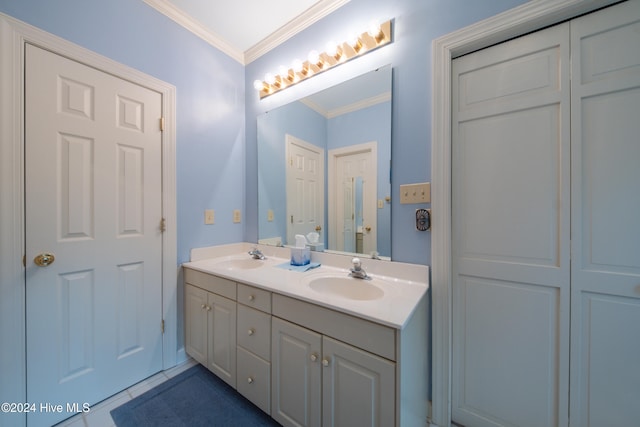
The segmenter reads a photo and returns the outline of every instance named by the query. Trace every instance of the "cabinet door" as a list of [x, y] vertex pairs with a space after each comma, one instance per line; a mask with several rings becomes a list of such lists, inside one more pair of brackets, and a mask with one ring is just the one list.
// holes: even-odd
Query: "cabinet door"
[[236, 384], [236, 302], [214, 294], [208, 294], [208, 306], [211, 308], [208, 313], [208, 354], [207, 367], [213, 372], [230, 385], [235, 388]]
[[322, 363], [323, 367], [322, 390], [323, 395], [322, 404], [322, 426], [377, 426], [381, 427], [395, 425], [395, 363], [363, 351], [327, 337], [323, 337], [322, 345], [323, 351]]
[[185, 349], [188, 354], [203, 365], [207, 365], [207, 316], [208, 310], [207, 292], [201, 289], [185, 283]]
[[321, 426], [321, 412], [320, 408], [321, 398], [321, 335], [306, 329], [274, 317], [272, 321], [272, 405], [271, 416], [284, 426]]

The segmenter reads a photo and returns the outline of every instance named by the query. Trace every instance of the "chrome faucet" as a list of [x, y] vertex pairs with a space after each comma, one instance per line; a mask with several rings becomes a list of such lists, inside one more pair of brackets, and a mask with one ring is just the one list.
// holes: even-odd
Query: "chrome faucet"
[[353, 265], [351, 269], [350, 270], [349, 276], [354, 278], [361, 279], [369, 280], [372, 278], [371, 277], [367, 275], [366, 270], [362, 269], [361, 260], [357, 257], [352, 259], [352, 263]]
[[249, 255], [253, 257], [253, 259], [257, 259], [264, 260], [265, 258], [264, 254], [258, 249], [257, 248], [253, 248], [252, 250], [248, 252]]

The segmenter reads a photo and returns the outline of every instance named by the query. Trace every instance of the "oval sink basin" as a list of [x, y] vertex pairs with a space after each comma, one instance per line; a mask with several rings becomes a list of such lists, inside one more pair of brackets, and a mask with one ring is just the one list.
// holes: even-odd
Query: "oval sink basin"
[[384, 291], [378, 287], [374, 285], [371, 281], [346, 277], [320, 277], [309, 281], [309, 287], [316, 292], [323, 294], [335, 296], [353, 300], [373, 300], [382, 298], [384, 295]]
[[229, 270], [242, 270], [253, 269], [261, 267], [265, 264], [263, 260], [249, 258], [245, 259], [233, 259], [219, 262], [214, 265], [217, 267]]

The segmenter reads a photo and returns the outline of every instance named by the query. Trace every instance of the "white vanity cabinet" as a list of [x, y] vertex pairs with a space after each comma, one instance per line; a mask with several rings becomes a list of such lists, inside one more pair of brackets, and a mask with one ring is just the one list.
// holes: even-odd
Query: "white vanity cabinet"
[[266, 291], [242, 284], [237, 284], [237, 291], [238, 310], [237, 315], [237, 391], [265, 412], [270, 414], [271, 378], [271, 293]]
[[[272, 323], [272, 360], [273, 368], [272, 405], [272, 417], [285, 426], [390, 426], [396, 424], [395, 409], [396, 397], [395, 329], [286, 297], [273, 295], [273, 314], [298, 323], [298, 325], [274, 316]], [[363, 346], [364, 350], [332, 338], [332, 336]], [[372, 352], [383, 353], [388, 359]]]
[[193, 270], [185, 269], [185, 349], [187, 353], [232, 386], [236, 387], [236, 305], [235, 298], [236, 286], [234, 282]]
[[402, 328], [393, 327], [315, 303], [277, 292], [233, 281], [185, 267], [185, 341], [187, 353], [229, 383], [248, 399], [284, 426], [423, 426], [427, 423], [429, 375], [428, 296], [421, 293]]

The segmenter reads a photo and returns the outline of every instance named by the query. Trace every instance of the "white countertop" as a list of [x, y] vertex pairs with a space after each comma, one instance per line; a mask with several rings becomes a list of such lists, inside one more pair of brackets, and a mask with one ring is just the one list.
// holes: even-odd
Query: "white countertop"
[[[427, 266], [361, 258], [362, 266], [373, 279], [370, 283], [382, 289], [385, 293], [380, 299], [370, 300], [354, 300], [315, 291], [306, 284], [312, 279], [325, 275], [347, 277], [351, 262], [351, 256], [312, 252], [312, 262], [320, 262], [321, 266], [305, 272], [290, 271], [277, 266], [290, 262], [289, 249], [244, 243], [194, 249], [191, 254], [192, 261], [184, 264], [184, 267], [215, 275], [302, 300], [398, 329], [402, 329], [411, 316], [416, 306], [425, 295], [428, 289], [428, 270]], [[262, 267], [248, 269], [230, 269], [228, 261], [249, 259], [247, 252], [256, 246], [267, 256]]]

